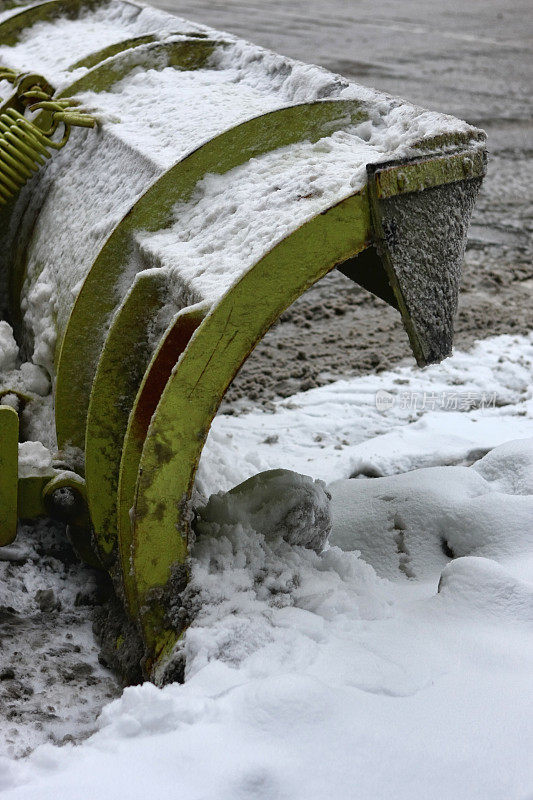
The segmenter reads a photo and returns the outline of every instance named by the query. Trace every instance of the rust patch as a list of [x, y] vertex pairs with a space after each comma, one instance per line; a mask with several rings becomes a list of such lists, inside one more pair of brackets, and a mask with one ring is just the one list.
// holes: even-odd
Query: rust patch
[[152, 366], [147, 375], [138, 400], [135, 415], [135, 435], [140, 440], [144, 440], [151, 420], [167, 382], [177, 361], [186, 348], [193, 334], [202, 320], [201, 316], [186, 315], [178, 319], [166, 337], [156, 355]]

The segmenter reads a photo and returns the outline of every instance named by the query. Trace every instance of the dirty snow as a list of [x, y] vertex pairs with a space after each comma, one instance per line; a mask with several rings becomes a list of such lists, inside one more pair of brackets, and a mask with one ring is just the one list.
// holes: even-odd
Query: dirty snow
[[211, 495], [207, 504], [198, 511], [199, 516], [195, 526], [196, 531], [201, 537], [222, 536], [227, 527], [241, 526], [252, 530], [265, 538], [280, 537], [292, 545], [298, 545], [312, 549], [318, 553], [322, 551], [331, 531], [330, 495], [324, 483], [288, 470], [278, 469], [259, 473], [226, 493], [221, 492]]
[[[405, 367], [377, 376], [365, 376], [303, 393], [277, 405], [272, 414], [261, 410], [215, 420], [215, 429], [233, 425], [227, 462], [212, 460], [210, 478], [228, 489], [251, 474], [281, 466], [311, 477], [261, 474], [236, 490], [204, 501], [191, 562], [191, 581], [184, 598], [192, 623], [175, 657], [185, 662], [186, 682], [159, 689], [150, 684], [129, 688], [101, 712], [97, 733], [81, 744], [42, 745], [23, 761], [6, 756], [0, 766], [6, 799], [80, 797], [88, 785], [99, 800], [115, 797], [117, 785], [128, 797], [165, 796], [175, 786], [184, 798], [287, 798], [301, 800], [432, 797], [438, 800], [525, 800], [533, 780], [530, 752], [533, 739], [530, 678], [533, 665], [533, 548], [532, 537], [533, 415], [531, 387], [533, 338], [503, 336], [479, 343], [475, 349], [421, 371]], [[327, 498], [316, 478], [329, 483], [333, 529], [328, 546], [318, 553], [291, 538], [286, 520], [298, 531], [306, 514], [311, 531]], [[24, 730], [34, 745], [47, 740], [49, 728], [39, 732], [30, 721]], [[86, 718], [69, 722], [76, 739], [86, 732]], [[96, 714], [100, 699], [88, 694]]]
[[[16, 543], [0, 549], [0, 694], [2, 742], [0, 760], [0, 791], [5, 788], [6, 758], [19, 757], [28, 754], [42, 741], [73, 741], [96, 730], [95, 710], [119, 694], [120, 688], [114, 676], [98, 662], [99, 650], [92, 631], [93, 608], [101, 602], [99, 580], [95, 572], [77, 561], [66, 539], [64, 530], [56, 523], [43, 520], [19, 525]], [[23, 451], [21, 461], [23, 472], [28, 453]], [[32, 462], [30, 474], [39, 474]]]

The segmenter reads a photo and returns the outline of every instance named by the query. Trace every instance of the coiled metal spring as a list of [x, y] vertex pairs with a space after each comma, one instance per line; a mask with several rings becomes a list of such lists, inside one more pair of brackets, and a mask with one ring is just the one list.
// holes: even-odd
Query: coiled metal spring
[[[87, 127], [94, 127], [94, 119], [88, 115], [70, 110], [71, 100], [45, 100], [31, 106], [30, 110], [44, 112], [50, 123], [48, 128], [44, 130], [32, 120], [28, 119], [13, 108], [7, 109], [0, 117], [0, 204], [6, 204], [14, 197], [51, 154], [51, 150], [60, 150], [68, 141], [72, 125]], [[52, 138], [61, 122], [64, 127], [63, 137], [57, 141]]]

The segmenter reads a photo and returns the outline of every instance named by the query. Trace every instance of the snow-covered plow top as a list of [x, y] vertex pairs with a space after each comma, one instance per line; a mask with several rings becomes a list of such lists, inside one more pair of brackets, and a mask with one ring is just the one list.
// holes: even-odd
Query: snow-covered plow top
[[306, 289], [334, 267], [399, 310], [418, 364], [435, 362], [450, 354], [460, 272], [469, 219], [485, 168], [484, 133], [458, 120], [419, 108], [213, 30], [129, 1], [50, 0], [40, 3], [18, 3], [0, 14], [0, 297], [3, 317], [13, 325], [24, 360], [50, 375], [59, 456], [34, 474], [16, 474], [17, 410], [29, 414], [37, 402], [17, 379], [0, 387], [11, 405], [0, 406], [0, 457], [1, 543], [8, 544], [15, 534], [17, 516], [63, 513], [80, 552], [110, 571], [130, 618], [140, 627], [145, 649], [144, 674], [156, 678], [183, 628], [175, 599], [186, 578], [191, 493], [202, 448], [221, 399], [241, 365], [278, 316]]

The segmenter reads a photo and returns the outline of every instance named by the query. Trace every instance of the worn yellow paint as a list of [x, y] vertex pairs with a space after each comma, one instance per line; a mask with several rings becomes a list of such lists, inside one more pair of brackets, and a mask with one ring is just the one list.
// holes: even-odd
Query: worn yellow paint
[[175, 365], [185, 350], [193, 334], [207, 314], [210, 307], [206, 304], [198, 304], [181, 310], [169, 324], [152, 358], [135, 398], [124, 437], [120, 464], [119, 483], [116, 501], [116, 522], [118, 526], [118, 536], [122, 582], [127, 609], [134, 619], [138, 614], [137, 593], [131, 565], [131, 558], [133, 535], [130, 512], [134, 504], [137, 475], [143, 447], [149, 424], [165, 385]]
[[44, 504], [43, 497], [43, 492], [46, 486], [55, 473], [51, 471], [50, 474], [38, 475], [31, 475], [19, 477], [18, 486], [18, 516], [22, 519], [32, 519], [47, 516], [47, 510]]
[[85, 450], [85, 462], [88, 499], [95, 533], [95, 540], [102, 563], [111, 568], [116, 559], [117, 539], [117, 516], [116, 509], [119, 468], [124, 437], [131, 408], [151, 355], [149, 344], [150, 328], [167, 299], [168, 286], [163, 272], [153, 270], [139, 275], [126, 299], [114, 319], [100, 358], [91, 393], [87, 423]]
[[198, 328], [166, 385], [149, 428], [141, 457], [133, 517], [134, 528], [132, 562], [140, 609], [140, 620], [148, 649], [154, 660], [160, 651], [167, 653], [171, 643], [180, 634], [165, 623], [165, 609], [161, 594], [176, 569], [183, 568], [187, 555], [189, 528], [187, 508], [199, 459], [212, 419], [227, 388], [242, 363], [279, 315], [310, 286], [338, 264], [357, 254], [369, 244], [372, 233], [367, 191], [364, 189], [322, 213], [296, 230], [277, 245], [246, 273], [226, 294]]
[[422, 158], [401, 164], [395, 163], [390, 166], [381, 166], [376, 174], [375, 189], [377, 199], [383, 199], [407, 193], [416, 192], [450, 183], [485, 175], [485, 155], [483, 147], [476, 150], [472, 149], [467, 151], [463, 149], [457, 153], [453, 154], [428, 158]]
[[16, 537], [17, 525], [18, 464], [18, 442], [19, 422], [17, 412], [9, 406], [0, 406], [0, 546], [4, 546], [13, 542]]
[[98, 63], [83, 76], [61, 90], [57, 97], [64, 98], [88, 91], [100, 92], [105, 91], [121, 80], [135, 68], [142, 66], [146, 69], [163, 70], [166, 66], [186, 70], [193, 70], [203, 68], [217, 46], [223, 46], [223, 43], [207, 39], [195, 39], [163, 42], [159, 41], [142, 43], [129, 50], [119, 52], [107, 62]]

